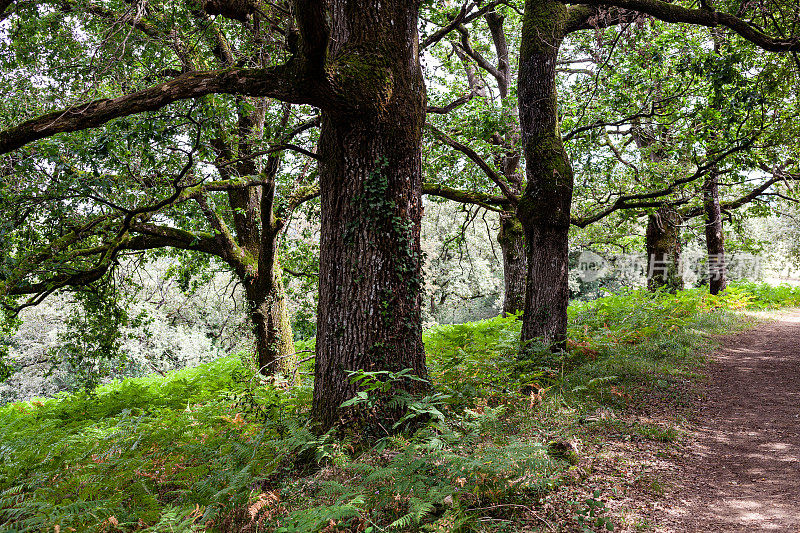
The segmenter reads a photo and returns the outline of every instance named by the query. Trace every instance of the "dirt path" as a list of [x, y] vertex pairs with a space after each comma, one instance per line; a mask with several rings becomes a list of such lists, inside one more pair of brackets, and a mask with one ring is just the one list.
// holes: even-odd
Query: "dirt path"
[[800, 533], [800, 310], [776, 315], [776, 320], [762, 324], [753, 330], [726, 338], [710, 369], [710, 382], [706, 399], [700, 403], [697, 432], [684, 457], [678, 489], [664, 506], [665, 518], [659, 521], [661, 532], [779, 532]]

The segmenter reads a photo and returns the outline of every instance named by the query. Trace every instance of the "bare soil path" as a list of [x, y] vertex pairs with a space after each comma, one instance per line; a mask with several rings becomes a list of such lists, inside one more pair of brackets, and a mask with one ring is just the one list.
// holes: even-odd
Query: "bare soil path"
[[754, 329], [725, 338], [710, 367], [707, 398], [700, 402], [696, 432], [681, 461], [683, 469], [677, 488], [663, 507], [665, 516], [659, 522], [661, 532], [779, 532], [800, 533], [800, 309], [774, 315], [775, 320], [761, 324]]

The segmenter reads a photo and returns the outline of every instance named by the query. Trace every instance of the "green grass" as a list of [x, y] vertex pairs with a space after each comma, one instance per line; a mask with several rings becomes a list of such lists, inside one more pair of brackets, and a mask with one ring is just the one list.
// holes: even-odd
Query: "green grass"
[[[623, 420], [623, 413], [649, 407], [677, 411], [688, 404], [693, 380], [714, 344], [713, 335], [746, 325], [732, 310], [799, 304], [800, 291], [738, 284], [721, 297], [711, 297], [697, 290], [671, 295], [633, 291], [570, 307], [570, 350], [561, 354], [540, 353], [528, 360], [517, 355], [520, 322], [511, 317], [434, 328], [424, 333], [434, 393], [414, 400], [416, 408], [442, 414], [417, 432], [378, 439], [373, 447], [331, 435], [315, 436], [307, 429], [311, 387], [308, 364], [301, 384], [285, 391], [261, 383], [239, 356], [162, 376], [130, 379], [100, 387], [93, 394], [79, 393], [0, 407], [0, 531], [121, 531], [292, 531], [488, 531], [486, 524], [504, 524], [505, 531], [520, 531], [529, 526], [524, 510], [560, 484], [560, 472], [570, 468], [568, 459], [548, 452], [555, 444], [582, 432], [601, 436], [617, 433], [668, 444], [681, 436], [674, 427]], [[594, 414], [604, 409], [616, 415], [598, 420]]]

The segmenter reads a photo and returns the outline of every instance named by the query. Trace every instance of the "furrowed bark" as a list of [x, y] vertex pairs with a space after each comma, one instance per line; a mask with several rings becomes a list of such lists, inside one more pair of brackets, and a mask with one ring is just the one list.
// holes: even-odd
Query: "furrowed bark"
[[[331, 44], [328, 51], [329, 70], [361, 114], [343, 113], [337, 108], [323, 108], [319, 149], [322, 214], [320, 249], [320, 292], [313, 411], [320, 430], [336, 425], [390, 429], [400, 414], [382, 405], [370, 413], [361, 408], [340, 409], [341, 403], [353, 397], [358, 389], [350, 382], [348, 371], [397, 371], [408, 368], [423, 379], [427, 377], [421, 334], [421, 305], [420, 234], [422, 182], [420, 148], [425, 115], [425, 89], [419, 64], [417, 28], [417, 2], [383, 0], [352, 9], [346, 0], [329, 0], [325, 3], [331, 22]], [[393, 385], [413, 392], [424, 388], [422, 382], [406, 380]]]
[[527, 257], [527, 277], [526, 298], [521, 337], [523, 348], [532, 340], [539, 339], [556, 348], [562, 347], [566, 340], [568, 293], [568, 241], [573, 183], [573, 172], [562, 142], [558, 119], [556, 77], [556, 67], [558, 52], [565, 34], [566, 6], [556, 0], [527, 0], [523, 26], [518, 85], [522, 139], [525, 156], [527, 185], [518, 208], [518, 215], [525, 234]]

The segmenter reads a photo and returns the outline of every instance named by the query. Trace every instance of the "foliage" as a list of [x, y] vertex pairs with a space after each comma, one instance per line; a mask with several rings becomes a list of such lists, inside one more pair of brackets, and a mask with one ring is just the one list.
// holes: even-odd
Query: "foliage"
[[276, 433], [272, 425], [255, 426], [234, 412], [247, 383], [238, 358], [226, 358], [211, 364], [171, 374], [168, 378], [134, 378], [98, 388], [93, 396], [83, 392], [25, 404], [13, 404], [2, 409], [0, 431], [5, 446], [0, 471], [5, 493], [0, 506], [0, 521], [28, 532], [59, 525], [83, 531], [100, 527], [112, 518], [118, 528], [130, 530], [157, 523], [180, 507], [182, 520], [201, 507], [202, 513], [191, 518], [213, 519], [221, 506], [246, 503], [252, 479], [273, 464], [276, 449], [265, 444], [265, 436]]
[[[522, 372], [515, 351], [520, 322], [513, 317], [437, 327], [425, 333], [433, 390], [426, 396], [399, 398], [422, 423], [364, 445], [349, 436], [315, 435], [307, 428], [311, 387], [306, 377], [295, 387], [280, 391], [243, 366], [241, 357], [231, 357], [159, 377], [129, 379], [98, 387], [93, 395], [84, 391], [0, 407], [0, 528], [22, 531], [52, 530], [107, 531], [485, 531], [486, 519], [525, 527], [539, 501], [564, 483], [562, 473], [582, 458], [560, 453], [558, 443], [577, 436], [587, 440], [616, 432], [667, 444], [677, 439], [677, 429], [596, 417], [597, 408], [621, 412], [661, 399], [669, 406], [685, 404], [697, 366], [710, 346], [709, 336], [740, 324], [730, 310], [796, 302], [798, 290], [737, 285], [719, 298], [695, 290], [673, 294], [630, 291], [571, 307], [569, 350], [540, 365], [558, 369], [558, 373], [534, 378]], [[613, 519], [607, 508], [608, 495], [586, 489], [571, 519], [576, 527], [608, 527]], [[393, 379], [406, 379], [405, 373], [354, 373], [364, 392], [350, 402], [368, 404]]]
[[19, 320], [3, 309], [0, 313], [0, 384], [8, 379], [14, 370], [13, 365], [7, 359], [9, 351], [10, 339], [13, 333], [19, 325]]
[[123, 350], [123, 328], [136, 325], [141, 321], [141, 317], [131, 320], [125, 307], [125, 303], [118, 295], [112, 279], [104, 279], [73, 291], [74, 299], [78, 305], [76, 310], [66, 321], [66, 331], [59, 334], [57, 339], [58, 345], [52, 354], [50, 373], [58, 365], [67, 365], [70, 373], [79, 386], [91, 392], [98, 385], [101, 379], [122, 371], [129, 361], [127, 355]]
[[772, 285], [761, 283], [761, 284], [749, 282], [738, 282], [731, 285], [723, 296], [725, 298], [732, 299], [739, 298], [748, 308], [757, 309], [770, 309], [789, 306], [794, 307], [800, 307], [800, 287], [787, 285]]
[[602, 528], [608, 531], [614, 531], [614, 524], [608, 517], [604, 516], [606, 509], [604, 502], [598, 499], [601, 494], [600, 490], [595, 490], [590, 497], [585, 498], [583, 502], [572, 502], [579, 506], [576, 517], [577, 521], [583, 532], [588, 533], [592, 532], [596, 528]]
[[501, 310], [503, 280], [497, 262], [501, 252], [495, 240], [498, 227], [497, 216], [493, 213], [481, 213], [479, 209], [455, 204], [430, 201], [426, 206], [422, 224], [422, 249], [425, 254], [424, 273], [426, 296], [424, 311], [426, 323], [459, 323], [494, 316]]
[[[99, 380], [103, 384], [114, 378], [137, 377], [153, 372], [165, 372], [214, 360], [222, 355], [252, 349], [253, 342], [243, 296], [229, 274], [212, 263], [198, 275], [189, 278], [173, 275], [184, 263], [173, 263], [167, 258], [162, 258], [142, 266], [124, 260], [117, 266], [115, 286], [117, 303], [111, 304], [123, 307], [129, 318], [119, 331], [121, 344], [118, 351], [127, 359], [123, 367], [118, 359], [87, 360], [87, 364], [102, 363], [115, 368]], [[9, 380], [0, 386], [0, 403], [24, 400], [82, 387], [85, 383], [71, 365], [63, 363], [53, 370], [52, 356], [65, 349], [57, 338], [72, 335], [78, 343], [87, 341], [80, 338], [81, 326], [71, 332], [66, 324], [77, 321], [100, 322], [109, 319], [105, 313], [86, 313], [68, 291], [49, 298], [40, 305], [22, 310], [20, 327], [9, 338], [10, 358], [16, 370]]]

